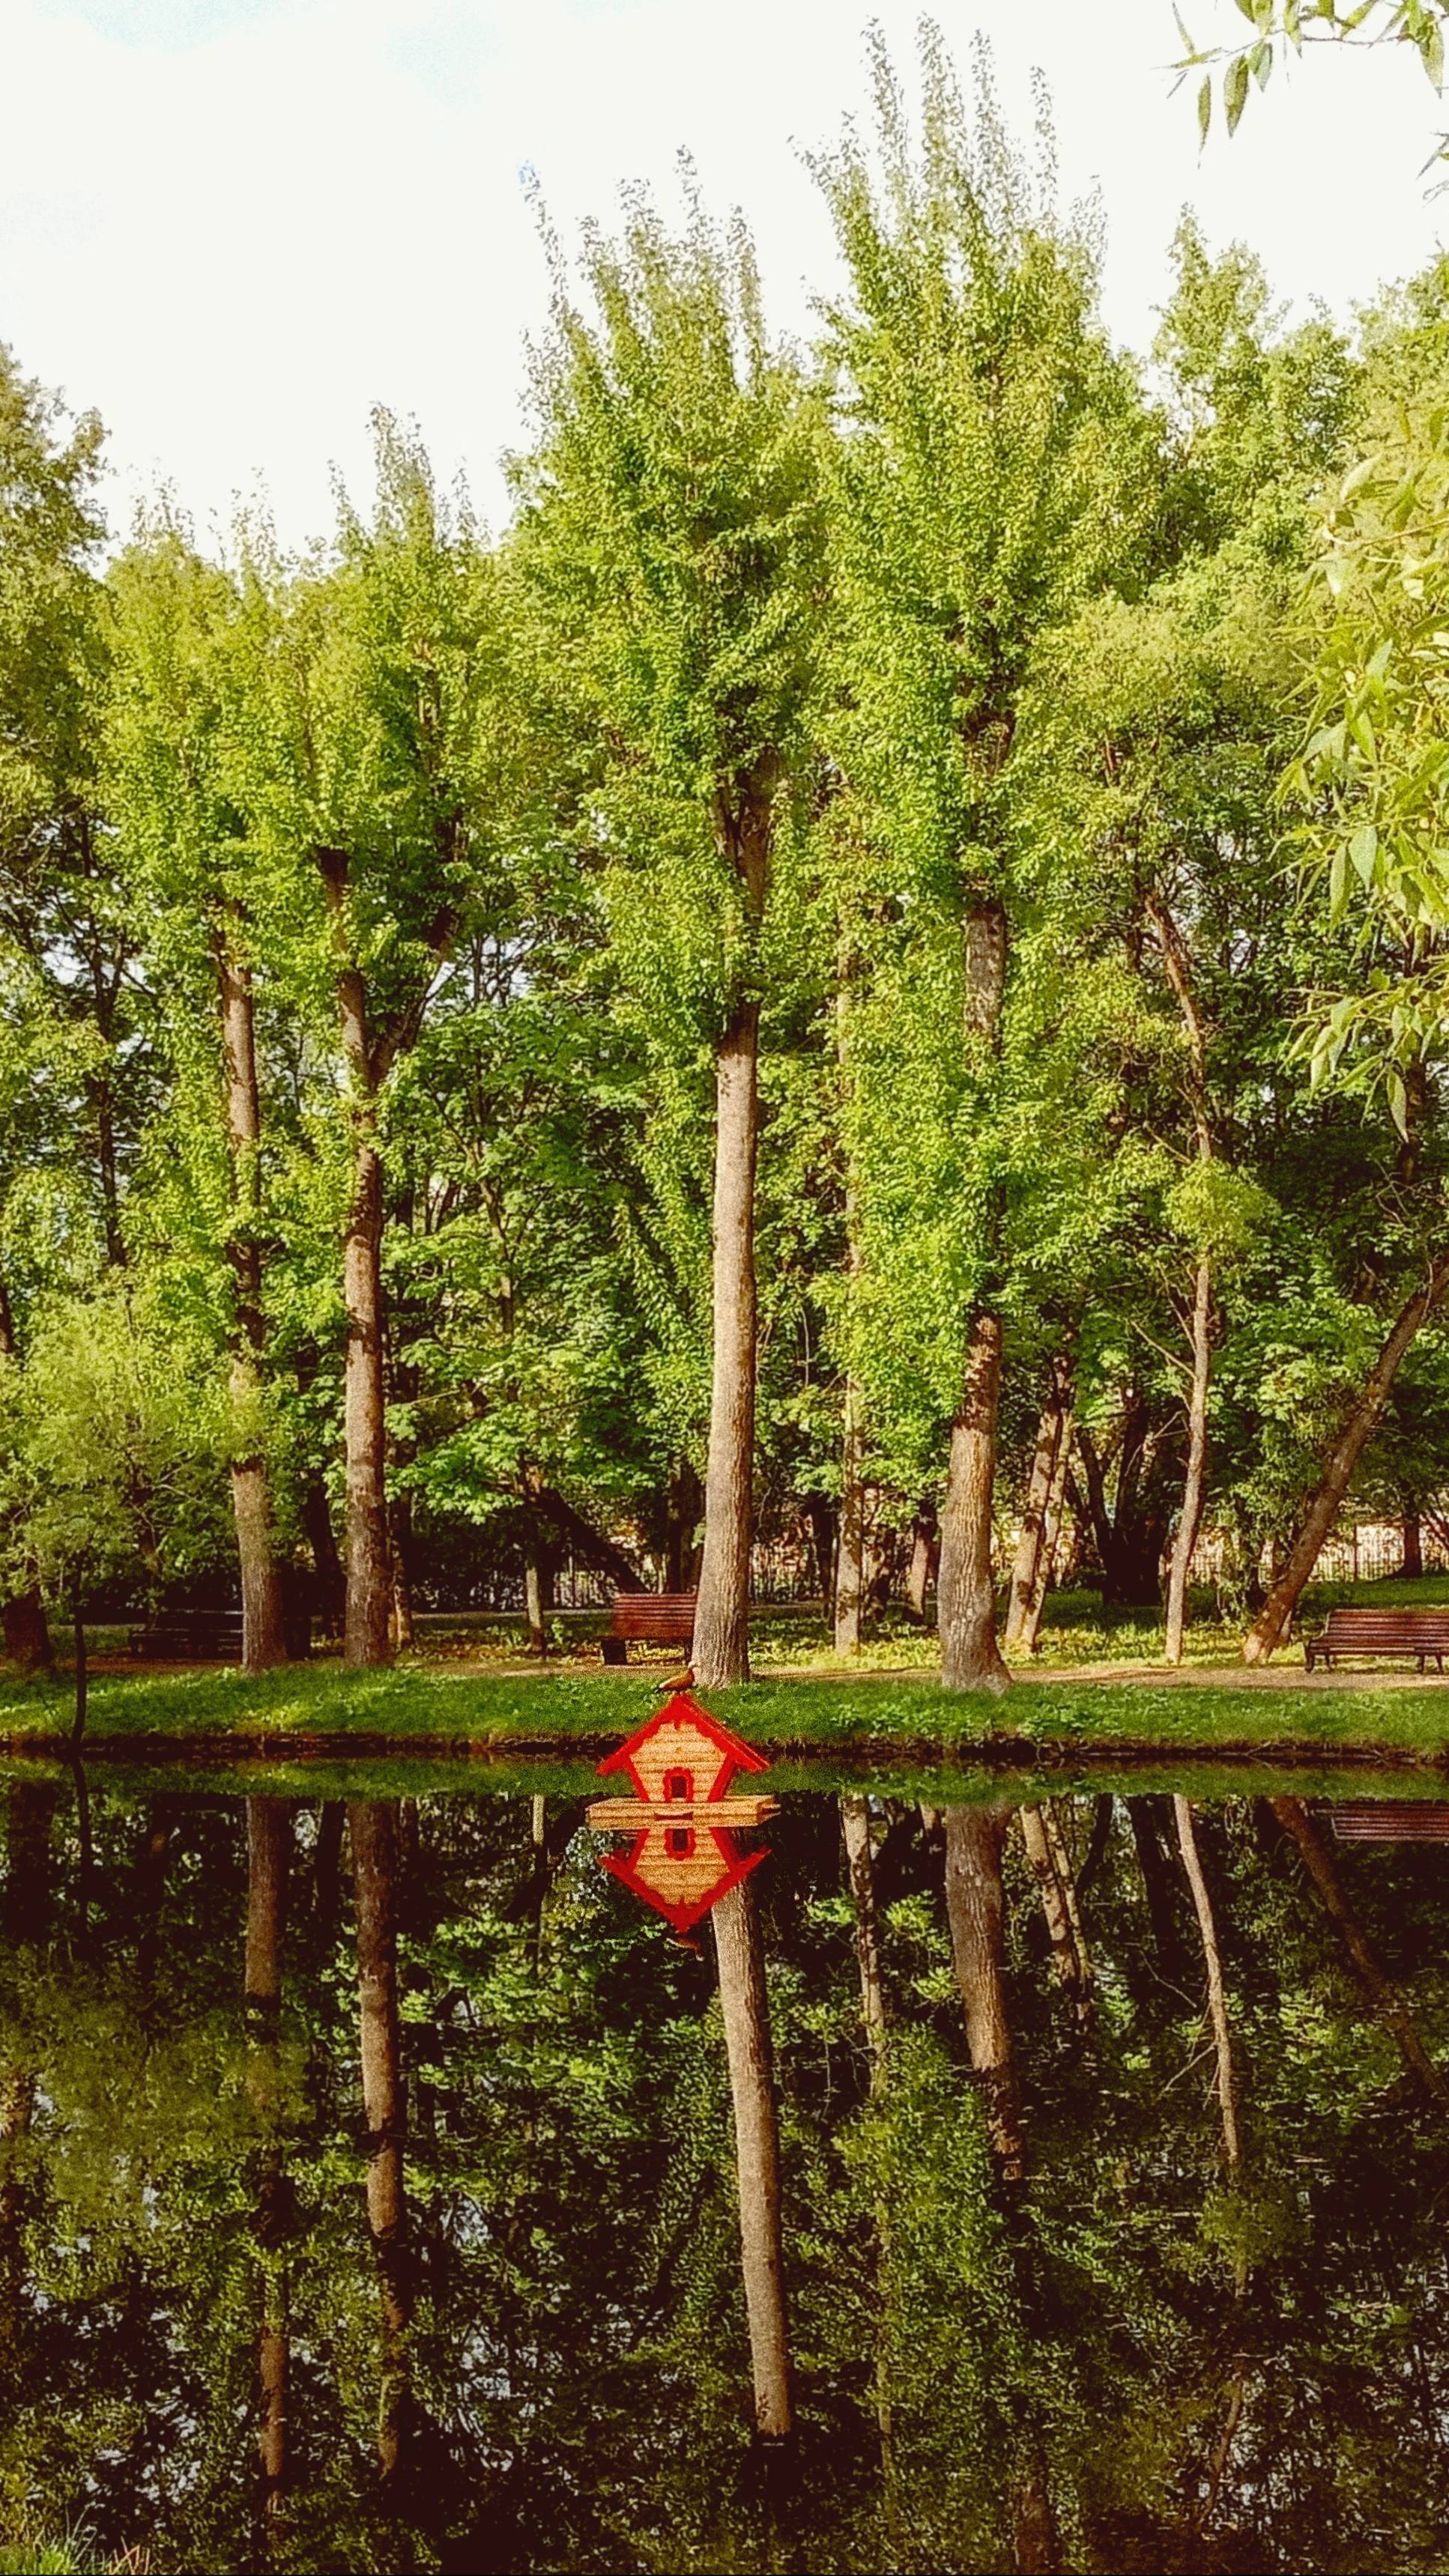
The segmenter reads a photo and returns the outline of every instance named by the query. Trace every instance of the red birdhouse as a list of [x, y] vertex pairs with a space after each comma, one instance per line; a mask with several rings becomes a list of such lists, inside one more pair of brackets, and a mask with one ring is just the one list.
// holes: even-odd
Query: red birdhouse
[[654, 1802], [712, 1803], [724, 1798], [737, 1771], [757, 1773], [770, 1767], [765, 1758], [717, 1721], [687, 1690], [680, 1689], [617, 1750], [597, 1766], [600, 1778], [622, 1770], [627, 1773], [639, 1798]]
[[767, 1760], [721, 1724], [682, 1688], [598, 1768], [600, 1777], [625, 1771], [637, 1794], [633, 1797], [597, 1801], [587, 1810], [589, 1824], [605, 1831], [629, 1831], [635, 1838], [626, 1857], [604, 1856], [603, 1865], [684, 1935], [765, 1856], [761, 1851], [742, 1853], [735, 1829], [755, 1824], [776, 1810], [773, 1797], [729, 1797], [729, 1786], [736, 1773], [768, 1769]]

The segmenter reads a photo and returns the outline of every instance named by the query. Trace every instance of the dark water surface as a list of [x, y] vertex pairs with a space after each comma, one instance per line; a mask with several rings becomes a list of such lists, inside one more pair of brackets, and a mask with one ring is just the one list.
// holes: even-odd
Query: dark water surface
[[[169, 1776], [90, 1792], [90, 1856], [71, 1785], [10, 1779], [0, 1955], [0, 2530], [76, 2534], [97, 2565], [139, 2547], [154, 2570], [431, 2568], [547, 2570], [1441, 2570], [1449, 2554], [1449, 1845], [1403, 1837], [1446, 1811], [1336, 1815], [1325, 1800], [1209, 1793], [1194, 1791], [924, 1809], [909, 1795], [790, 1794], [755, 1839], [769, 1857], [684, 1936], [610, 1873], [576, 1799], [472, 1791], [352, 1801], [219, 1795]], [[788, 2437], [759, 2441], [755, 2409], [789, 2408]], [[778, 2220], [784, 2308], [768, 2274]]]

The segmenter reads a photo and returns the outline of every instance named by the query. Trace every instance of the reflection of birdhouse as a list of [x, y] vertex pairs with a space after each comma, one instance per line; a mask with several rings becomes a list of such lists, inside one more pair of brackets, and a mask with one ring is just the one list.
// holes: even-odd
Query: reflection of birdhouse
[[768, 1767], [765, 1758], [726, 1729], [684, 1689], [678, 1689], [663, 1708], [599, 1766], [600, 1777], [624, 1771], [637, 1795], [596, 1801], [587, 1810], [588, 1823], [601, 1830], [631, 1832], [635, 1842], [626, 1857], [605, 1857], [603, 1865], [684, 1934], [759, 1862], [764, 1853], [741, 1854], [734, 1829], [756, 1824], [776, 1809], [773, 1797], [729, 1797], [729, 1786], [737, 1771], [758, 1772]]
[[733, 1831], [669, 1825], [661, 1821], [639, 1833], [627, 1855], [603, 1854], [602, 1865], [648, 1905], [665, 1916], [678, 1934], [688, 1933], [721, 1898], [765, 1858], [763, 1850], [742, 1853]]

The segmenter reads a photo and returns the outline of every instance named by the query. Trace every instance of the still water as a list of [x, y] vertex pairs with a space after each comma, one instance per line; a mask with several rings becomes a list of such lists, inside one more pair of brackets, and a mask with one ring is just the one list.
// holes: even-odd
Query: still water
[[908, 1791], [792, 1793], [738, 1850], [767, 1853], [712, 1912], [658, 1911], [564, 1793], [224, 1797], [163, 1777], [89, 1791], [89, 1833], [69, 1782], [10, 1779], [0, 1959], [0, 2533], [70, 2536], [82, 2563], [173, 2569], [867, 2570], [1440, 2570], [1449, 2560], [1449, 1847], [1430, 1839], [1446, 1812], [1215, 1792], [1195, 1773], [1191, 1801], [1170, 1791], [923, 1805]]

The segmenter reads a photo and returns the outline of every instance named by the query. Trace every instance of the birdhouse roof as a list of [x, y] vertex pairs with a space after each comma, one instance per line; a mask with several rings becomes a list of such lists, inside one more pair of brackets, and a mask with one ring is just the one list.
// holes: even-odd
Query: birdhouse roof
[[761, 1772], [769, 1767], [768, 1759], [726, 1728], [685, 1689], [673, 1692], [665, 1704], [596, 1768], [599, 1777], [621, 1770], [632, 1771], [634, 1755], [667, 1725], [691, 1729], [727, 1760], [731, 1771]]

